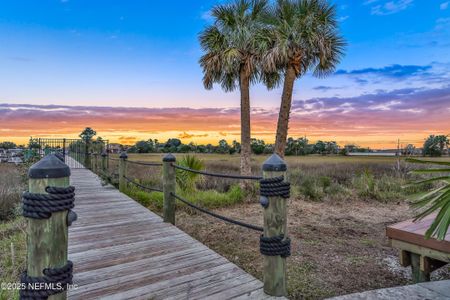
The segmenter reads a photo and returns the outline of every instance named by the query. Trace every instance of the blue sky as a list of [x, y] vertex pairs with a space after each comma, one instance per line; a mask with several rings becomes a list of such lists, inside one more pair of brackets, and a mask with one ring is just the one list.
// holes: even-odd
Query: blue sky
[[[217, 86], [211, 91], [204, 90], [198, 60], [202, 53], [198, 43], [198, 34], [211, 20], [209, 12], [212, 6], [225, 1], [140, 1], [41, 0], [37, 1], [11, 0], [0, 3], [0, 104], [0, 122], [10, 124], [14, 114], [21, 110], [21, 104], [35, 105], [33, 112], [39, 111], [39, 105], [78, 106], [83, 108], [89, 106], [167, 108], [179, 107], [202, 108], [234, 108], [239, 106], [239, 93], [225, 93]], [[344, 122], [351, 116], [382, 114], [398, 121], [436, 119], [435, 123], [423, 129], [422, 134], [429, 131], [448, 133], [449, 125], [441, 123], [450, 115], [448, 92], [450, 76], [450, 0], [364, 0], [358, 1], [336, 0], [341, 31], [348, 43], [346, 54], [335, 74], [324, 79], [319, 79], [306, 75], [295, 84], [293, 118], [291, 132], [301, 135], [314, 132], [319, 136], [338, 139], [340, 133], [334, 133], [332, 128], [348, 128], [356, 125]], [[261, 84], [251, 89], [251, 107], [276, 112], [280, 99], [280, 89], [268, 92]], [[376, 120], [361, 127], [361, 135], [371, 128], [374, 139], [383, 139], [383, 127], [388, 121], [383, 118], [383, 124], [373, 125]], [[1, 129], [7, 137], [20, 130], [28, 136], [32, 130], [19, 125]], [[408, 131], [404, 125], [404, 132], [395, 132], [395, 136], [417, 137], [419, 133]], [[272, 135], [274, 128], [262, 122], [267, 135]], [[165, 128], [171, 132], [185, 132], [180, 128]], [[328, 126], [332, 117], [342, 123]], [[216, 131], [215, 139], [227, 128]], [[421, 99], [425, 95], [432, 95], [433, 99]], [[307, 115], [310, 119], [308, 124], [303, 123]], [[319, 118], [320, 124], [313, 123]], [[17, 115], [14, 120], [21, 120]]]
[[[180, 106], [200, 107], [235, 106], [239, 104], [236, 94], [224, 94], [218, 87], [211, 91], [204, 91], [201, 82], [202, 74], [197, 62], [201, 54], [196, 36], [210, 20], [208, 10], [219, 1], [173, 1], [169, 4], [165, 1], [83, 1], [79, 0], [29, 1], [2, 1], [0, 12], [0, 102], [15, 103], [36, 103], [49, 104], [165, 107]], [[342, 33], [349, 43], [345, 57], [338, 68], [348, 72], [366, 69], [366, 74], [360, 73], [334, 76], [324, 79], [318, 79], [307, 76], [296, 84], [296, 98], [303, 99], [320, 96], [351, 96], [380, 89], [393, 89], [391, 78], [384, 78], [383, 69], [393, 64], [400, 65], [429, 66], [433, 63], [446, 63], [450, 61], [450, 6], [447, 1], [403, 0], [367, 0], [363, 1], [336, 1], [341, 22]], [[255, 106], [276, 106], [279, 100], [279, 91], [267, 92], [264, 87], [256, 86], [252, 92]], [[415, 69], [403, 70], [405, 78]], [[354, 80], [355, 74], [362, 79], [358, 82]], [[396, 83], [396, 89], [405, 85]], [[378, 69], [371, 73], [369, 68]], [[427, 85], [421, 82], [416, 85]]]

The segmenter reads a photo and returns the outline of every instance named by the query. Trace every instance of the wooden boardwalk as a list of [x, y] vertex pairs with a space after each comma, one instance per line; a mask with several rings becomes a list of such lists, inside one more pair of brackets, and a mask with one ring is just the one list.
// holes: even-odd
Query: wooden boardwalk
[[88, 169], [72, 169], [71, 182], [76, 188], [75, 210], [79, 219], [69, 228], [69, 258], [74, 264], [74, 283], [79, 287], [68, 292], [70, 299], [210, 299], [265, 299], [269, 298], [263, 292], [261, 282], [224, 258], [171, 224], [163, 223], [161, 218], [111, 186], [102, 186], [99, 178]]

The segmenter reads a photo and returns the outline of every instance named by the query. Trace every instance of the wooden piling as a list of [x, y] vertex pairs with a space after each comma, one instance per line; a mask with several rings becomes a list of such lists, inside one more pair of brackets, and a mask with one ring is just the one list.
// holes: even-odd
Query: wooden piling
[[92, 171], [95, 173], [99, 172], [98, 171], [98, 156], [97, 152], [94, 152], [93, 154], [93, 158]]
[[[264, 277], [264, 292], [269, 295], [274, 296], [287, 296], [286, 257], [276, 256], [268, 256], [264, 255], [264, 269], [263, 273]], [[286, 240], [287, 236], [287, 199], [278, 196], [276, 197], [268, 197], [268, 204], [267, 208], [264, 208], [264, 237], [272, 237], [283, 235]], [[274, 154], [264, 162], [262, 167], [264, 178], [272, 178], [282, 176], [286, 179], [286, 175], [287, 167], [285, 162], [276, 154]]]
[[126, 152], [125, 151], [121, 153], [119, 157], [120, 158], [119, 163], [119, 190], [120, 192], [124, 192], [127, 186], [127, 182], [125, 178], [125, 177], [127, 173], [127, 160], [128, 156]]
[[[61, 267], [66, 265], [68, 257], [68, 233], [67, 218], [68, 210], [52, 213], [50, 219], [39, 219], [27, 218], [27, 271], [29, 276], [36, 277], [42, 277], [44, 268], [50, 268]], [[29, 168], [29, 192], [33, 193], [46, 194], [45, 188], [48, 186], [57, 187], [68, 187], [70, 182], [70, 168], [54, 155], [48, 155]], [[63, 299], [67, 299], [67, 293], [65, 291], [49, 297], [50, 300]]]
[[163, 159], [163, 192], [164, 196], [163, 209], [163, 217], [164, 221], [175, 225], [175, 199], [171, 193], [175, 193], [176, 185], [176, 173], [175, 168], [171, 165], [176, 162], [176, 158], [171, 154], [166, 154]]
[[91, 152], [90, 141], [86, 141], [85, 146], [85, 151], [84, 164], [85, 168], [90, 169], [91, 169]]
[[106, 178], [107, 172], [107, 159], [108, 153], [107, 155], [106, 151], [103, 151], [101, 154], [101, 171], [102, 175]]
[[427, 267], [426, 269], [423, 262], [426, 258], [420, 255], [421, 254], [411, 253], [410, 256], [411, 263], [412, 277], [414, 283], [417, 283], [430, 281], [430, 273], [428, 269]]

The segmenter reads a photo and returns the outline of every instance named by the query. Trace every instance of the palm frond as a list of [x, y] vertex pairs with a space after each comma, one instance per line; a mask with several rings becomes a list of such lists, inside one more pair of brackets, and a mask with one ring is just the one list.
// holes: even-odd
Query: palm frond
[[450, 162], [442, 161], [436, 161], [422, 160], [411, 158], [407, 158], [406, 161], [408, 162], [420, 164], [428, 164], [441, 165], [450, 166]]
[[[429, 238], [433, 236], [441, 240], [445, 239], [450, 223], [450, 175], [445, 176], [440, 176], [418, 181], [414, 183], [416, 185], [428, 183], [443, 182], [443, 185], [435, 188], [430, 192], [422, 196], [411, 205], [419, 210], [414, 220], [419, 220], [429, 215], [438, 212], [431, 225], [425, 233], [425, 237]], [[414, 173], [423, 173], [427, 174], [440, 173], [445, 173], [450, 172], [450, 169], [444, 169], [431, 169], [415, 170]], [[428, 161], [415, 159], [407, 159], [407, 161], [415, 163], [424, 164], [449, 165], [449, 163], [447, 162]]]
[[450, 172], [450, 169], [448, 168], [441, 169], [443, 168], [439, 169], [428, 169], [412, 170], [411, 173], [421, 174], [428, 173], [441, 173]]
[[264, 26], [262, 21], [263, 16], [267, 16], [266, 10], [268, 9], [267, 0], [235, 0], [228, 4], [217, 5], [211, 9], [211, 14], [214, 19], [214, 25], [206, 27], [199, 35], [199, 40], [205, 54], [200, 59], [199, 63], [203, 70], [204, 76], [203, 81], [205, 88], [210, 89], [215, 82], [220, 85], [226, 92], [232, 91], [239, 86], [239, 76], [243, 71], [249, 78], [250, 82], [255, 83], [259, 78], [259, 62], [261, 55], [260, 49], [256, 47], [257, 40], [256, 37]]

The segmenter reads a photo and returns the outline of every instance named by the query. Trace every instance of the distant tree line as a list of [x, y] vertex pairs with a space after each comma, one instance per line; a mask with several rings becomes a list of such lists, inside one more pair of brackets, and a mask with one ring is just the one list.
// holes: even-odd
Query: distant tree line
[[3, 141], [5, 142], [0, 142], [0, 147], [1, 149], [5, 149], [7, 150], [17, 148], [17, 145], [15, 143], [7, 141]]
[[[128, 153], [186, 153], [190, 152], [199, 153], [207, 153], [230, 154], [240, 153], [241, 149], [241, 144], [235, 140], [231, 144], [223, 139], [219, 141], [217, 145], [209, 144], [196, 144], [192, 142], [185, 144], [179, 139], [175, 138], [170, 138], [165, 142], [161, 142], [156, 139], [142, 140], [137, 142], [132, 146], [128, 148]], [[300, 155], [319, 154], [323, 155], [336, 154], [346, 155], [350, 152], [371, 152], [370, 148], [362, 148], [356, 145], [346, 145], [342, 148], [334, 141], [322, 141], [320, 140], [313, 144], [309, 143], [308, 139], [302, 137], [297, 139], [289, 137], [286, 144], [285, 155]], [[274, 152], [274, 144], [268, 143], [261, 139], [252, 138], [251, 141], [251, 150], [253, 154], [270, 154]]]
[[[185, 144], [178, 138], [170, 138], [165, 142], [161, 142], [157, 139], [142, 140], [137, 142], [126, 150], [130, 153], [206, 153], [233, 154], [241, 152], [241, 144], [235, 140], [230, 143], [223, 139], [219, 141], [217, 145], [210, 144], [196, 144], [192, 142]], [[297, 138], [289, 137], [286, 142], [285, 155], [290, 156], [299, 156], [313, 154], [327, 155], [334, 154], [346, 155], [350, 153], [373, 152], [370, 148], [364, 148], [353, 144], [349, 144], [342, 147], [338, 145], [335, 141], [322, 141], [320, 140], [315, 143], [310, 143], [306, 137]], [[422, 156], [435, 156], [450, 155], [450, 140], [448, 135], [430, 135], [425, 141], [422, 150]], [[80, 135], [82, 141], [70, 144], [71, 148], [78, 148], [79, 144], [83, 144], [89, 141], [94, 149], [98, 146], [99, 152], [104, 146], [104, 141], [101, 137], [93, 138], [96, 134], [95, 130], [87, 127]], [[264, 142], [264, 140], [252, 138], [251, 141], [251, 150], [253, 154], [270, 154], [274, 152], [274, 144]], [[416, 146], [409, 144], [400, 150], [402, 155], [407, 156], [417, 154]], [[1, 149], [25, 148], [25, 146], [19, 145], [9, 141], [4, 141], [0, 143]], [[30, 138], [28, 148], [41, 148], [36, 139]]]

